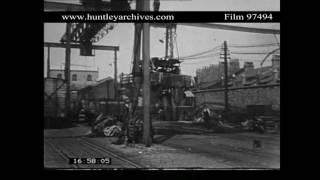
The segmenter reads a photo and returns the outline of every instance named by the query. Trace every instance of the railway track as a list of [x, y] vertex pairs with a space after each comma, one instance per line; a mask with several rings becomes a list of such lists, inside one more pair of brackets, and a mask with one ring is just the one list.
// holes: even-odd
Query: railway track
[[[61, 150], [61, 149], [54, 145], [50, 138], [46, 138], [45, 143], [46, 144], [57, 154], [67, 163], [69, 163], [69, 158], [71, 158], [70, 155], [66, 154], [65, 151]], [[75, 164], [71, 164], [73, 165], [69, 165], [73, 168], [79, 168], [79, 165]]]
[[111, 158], [111, 165], [92, 164], [88, 165], [82, 164], [76, 164], [70, 165], [70, 168], [78, 168], [76, 169], [83, 168], [122, 168], [144, 168], [144, 166], [128, 159], [117, 153], [111, 151], [101, 145], [96, 144], [89, 141], [85, 138], [45, 138], [45, 143], [64, 160], [66, 164], [69, 164], [69, 158], [99, 158], [106, 157]]
[[142, 165], [132, 161], [120, 155], [115, 153], [100, 145], [90, 142], [87, 140], [83, 138], [81, 138], [83, 145], [84, 143], [87, 147], [92, 149], [93, 150], [99, 151], [103, 153], [104, 154], [108, 154], [108, 156], [114, 159], [121, 160], [119, 161], [125, 162], [125, 163], [133, 168], [144, 168], [144, 166]]

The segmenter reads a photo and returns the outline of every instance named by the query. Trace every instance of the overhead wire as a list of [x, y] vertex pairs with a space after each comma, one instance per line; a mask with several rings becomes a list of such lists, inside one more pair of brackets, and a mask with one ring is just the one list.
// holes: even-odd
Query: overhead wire
[[208, 63], [208, 61], [211, 61], [211, 63], [214, 62], [220, 62], [220, 60], [216, 59], [207, 59], [203, 60], [199, 60], [195, 62], [194, 61], [190, 62], [191, 61], [185, 62], [183, 62], [183, 65], [196, 64], [200, 65], [204, 63]]
[[195, 57], [206, 54], [212, 52], [216, 51], [217, 49], [217, 47], [215, 47], [215, 48], [201, 52], [194, 54], [182, 57], [182, 59], [186, 58], [190, 58]]
[[266, 61], [269, 56], [280, 50], [280, 46], [279, 48], [275, 49], [267, 54], [261, 62], [260, 65], [261, 67], [265, 61]]
[[187, 61], [185, 60], [190, 61], [198, 59], [210, 57], [214, 57], [218, 55], [220, 56], [220, 52], [218, 53], [205, 55], [196, 57], [181, 58], [179, 59], [182, 61]]
[[190, 55], [184, 56], [179, 58], [181, 59], [190, 58], [206, 54], [212, 52], [216, 51], [217, 50], [222, 46], [220, 45], [218, 46], [217, 46], [211, 49], [201, 52]]
[[277, 44], [280, 49], [280, 44], [278, 39], [276, 35], [277, 34], [273, 34], [277, 43]]
[[247, 45], [233, 44], [229, 44], [228, 47], [237, 48], [243, 48], [258, 47], [264, 47], [277, 46], [280, 44], [278, 43], [270, 43], [268, 44], [257, 44]]
[[203, 63], [208, 63], [209, 60], [212, 61], [212, 59], [206, 59], [208, 60], [204, 60], [199, 62], [200, 61], [194, 62], [189, 62], [183, 63], [183, 65], [196, 64], [201, 65]]
[[236, 54], [240, 55], [238, 54], [252, 55], [261, 55], [270, 53], [268, 52], [232, 52], [231, 50], [231, 54]]

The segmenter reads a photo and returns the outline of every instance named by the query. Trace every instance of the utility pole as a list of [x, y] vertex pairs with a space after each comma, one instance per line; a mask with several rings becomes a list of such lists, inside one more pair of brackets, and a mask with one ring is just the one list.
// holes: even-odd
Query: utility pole
[[117, 102], [117, 114], [119, 118], [120, 115], [120, 101], [118, 88], [117, 75], [118, 74], [117, 71], [117, 51], [114, 51], [114, 87], [115, 95], [115, 99]]
[[165, 57], [168, 58], [173, 58], [173, 50], [174, 48], [173, 45], [174, 47], [173, 42], [173, 32], [175, 28], [170, 26], [167, 26], [166, 28], [165, 43]]
[[166, 27], [165, 42], [165, 58], [169, 57], [168, 56], [168, 52], [169, 42], [169, 27]]
[[69, 118], [70, 106], [70, 73], [71, 49], [70, 43], [71, 39], [71, 23], [67, 23], [66, 26], [66, 40], [67, 38], [66, 45], [66, 49], [65, 54], [66, 52], [65, 61], [65, 75], [66, 89], [65, 106], [65, 117]]
[[50, 46], [48, 46], [47, 49], [47, 78], [50, 78]]
[[[144, 112], [143, 139], [146, 146], [148, 148], [151, 144], [150, 127], [151, 129], [150, 108], [150, 69], [149, 71], [150, 63], [150, 24], [148, 23], [144, 23], [143, 26], [143, 106]], [[144, 0], [143, 9], [145, 11], [149, 11], [150, 7], [150, 1], [148, 0]]]
[[117, 91], [118, 93], [118, 89], [117, 74], [118, 74], [117, 71], [117, 51], [114, 51], [114, 79], [115, 93], [116, 91], [115, 96], [116, 100], [118, 98], [118, 94]]
[[173, 42], [173, 27], [170, 27], [169, 32], [169, 45], [170, 53], [169, 57], [172, 58], [173, 58], [174, 54], [173, 56], [173, 49], [174, 49], [173, 45], [174, 47]]
[[225, 88], [223, 89], [225, 89], [224, 93], [225, 97], [225, 112], [227, 116], [229, 110], [228, 97], [228, 54], [227, 43], [228, 42], [224, 41], [224, 84]]

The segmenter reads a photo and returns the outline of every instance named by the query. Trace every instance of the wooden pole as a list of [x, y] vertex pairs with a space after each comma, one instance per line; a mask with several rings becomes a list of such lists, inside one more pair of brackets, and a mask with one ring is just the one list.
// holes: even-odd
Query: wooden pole
[[170, 59], [173, 58], [174, 54], [173, 53], [174, 46], [173, 48], [173, 29], [174, 28], [170, 27], [169, 32], [169, 42], [170, 56], [169, 54]]
[[70, 73], [71, 49], [70, 45], [71, 37], [70, 38], [71, 32], [71, 23], [67, 23], [66, 26], [66, 37], [67, 37], [65, 53], [66, 53], [65, 60], [65, 75], [66, 89], [65, 106], [65, 117], [69, 117], [70, 105]]
[[169, 57], [168, 56], [168, 50], [169, 44], [168, 46], [169, 42], [169, 27], [166, 27], [165, 42], [165, 58]]
[[47, 50], [47, 78], [50, 78], [50, 48], [48, 45]]
[[[151, 128], [150, 111], [150, 68], [149, 70], [150, 64], [150, 24], [148, 23], [144, 23], [143, 26], [143, 92], [144, 120], [143, 137], [146, 147], [149, 147], [151, 144], [151, 139], [150, 132]], [[144, 0], [144, 4], [143, 9], [145, 11], [149, 11], [150, 1], [148, 0]]]
[[225, 96], [225, 112], [227, 116], [228, 110], [229, 112], [228, 93], [228, 63], [227, 59], [228, 59], [227, 47], [227, 43], [228, 42], [224, 41], [224, 76], [225, 74], [224, 78]]
[[118, 75], [117, 70], [117, 51], [114, 51], [114, 87], [115, 95], [115, 99], [117, 102], [117, 116], [119, 119], [120, 115], [120, 101], [118, 88], [117, 73]]

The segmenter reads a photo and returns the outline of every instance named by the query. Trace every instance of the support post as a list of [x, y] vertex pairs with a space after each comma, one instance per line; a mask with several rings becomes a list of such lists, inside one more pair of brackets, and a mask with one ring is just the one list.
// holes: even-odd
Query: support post
[[225, 91], [224, 96], [225, 94], [225, 112], [226, 118], [229, 110], [228, 95], [228, 59], [227, 61], [228, 57], [227, 43], [228, 42], [224, 41], [224, 85]]
[[168, 56], [169, 41], [169, 27], [166, 27], [165, 42], [165, 58], [169, 57]]
[[117, 70], [117, 51], [114, 51], [114, 83], [115, 99], [117, 102], [117, 116], [119, 119], [120, 115], [120, 101], [118, 88], [117, 73], [118, 75]]
[[[148, 148], [151, 144], [151, 139], [150, 132], [151, 128], [150, 109], [150, 68], [149, 70], [150, 64], [150, 24], [148, 23], [144, 23], [143, 26], [143, 106], [144, 112], [143, 139], [146, 146]], [[146, 0], [144, 1], [143, 10], [145, 11], [149, 11], [150, 1]]]
[[48, 46], [47, 49], [47, 78], [50, 78], [50, 46]]
[[67, 23], [66, 26], [66, 37], [67, 37], [65, 53], [65, 71], [64, 76], [65, 74], [66, 89], [65, 106], [65, 117], [69, 118], [70, 106], [70, 76], [71, 52], [70, 41], [71, 41], [70, 37], [71, 31], [71, 23]]
[[169, 32], [169, 45], [170, 53], [169, 57], [172, 58], [173, 58], [174, 55], [173, 52], [174, 47], [173, 42], [173, 27], [170, 27]]

